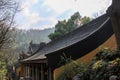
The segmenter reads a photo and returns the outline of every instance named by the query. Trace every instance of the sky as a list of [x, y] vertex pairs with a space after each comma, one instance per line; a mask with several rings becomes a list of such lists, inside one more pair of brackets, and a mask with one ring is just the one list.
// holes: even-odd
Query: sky
[[19, 0], [21, 1], [20, 4], [20, 12], [17, 13], [15, 17], [16, 25], [17, 23], [17, 28], [22, 29], [27, 29], [25, 30], [34, 29], [41, 29], [50, 28], [55, 26], [55, 23], [56, 25], [59, 19], [60, 21], [66, 19], [66, 20], [70, 18], [70, 16], [74, 14], [75, 12], [79, 12], [81, 16], [95, 17], [95, 16], [97, 13], [101, 14], [105, 13], [107, 9], [110, 5], [112, 1], [113, 0]]

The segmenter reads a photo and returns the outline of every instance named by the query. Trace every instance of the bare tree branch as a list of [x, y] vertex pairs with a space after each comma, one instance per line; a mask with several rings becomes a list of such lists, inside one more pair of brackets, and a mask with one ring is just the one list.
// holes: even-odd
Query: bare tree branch
[[13, 0], [0, 0], [0, 14], [1, 12], [0, 17], [0, 50], [4, 48], [9, 46], [9, 44], [11, 44], [13, 40], [14, 37], [13, 36], [11, 33], [14, 33], [12, 31], [14, 30], [12, 29], [14, 25], [14, 18], [16, 13], [18, 9], [19, 4], [18, 4]]

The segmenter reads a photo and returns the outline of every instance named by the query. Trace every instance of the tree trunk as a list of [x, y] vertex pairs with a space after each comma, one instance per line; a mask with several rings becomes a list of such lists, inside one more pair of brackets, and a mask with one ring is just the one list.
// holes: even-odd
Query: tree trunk
[[120, 0], [112, 0], [112, 5], [108, 8], [107, 12], [109, 15], [112, 22], [113, 29], [116, 37], [117, 45], [118, 50], [120, 51]]

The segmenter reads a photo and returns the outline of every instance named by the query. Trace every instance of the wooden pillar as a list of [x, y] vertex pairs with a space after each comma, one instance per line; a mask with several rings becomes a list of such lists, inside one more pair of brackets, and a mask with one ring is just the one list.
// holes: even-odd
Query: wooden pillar
[[38, 80], [38, 72], [37, 63], [35, 66], [35, 74], [36, 80]]
[[53, 77], [51, 68], [49, 68], [48, 71], [49, 76], [49, 80], [53, 80], [52, 77]]
[[26, 64], [26, 77], [25, 77], [27, 80], [28, 76], [28, 66]]
[[37, 80], [35, 79], [36, 77], [35, 70], [36, 72], [35, 67], [35, 66], [34, 64], [33, 70], [33, 74], [34, 80]]
[[29, 77], [28, 76], [28, 65], [26, 65], [26, 74], [25, 78]]
[[37, 66], [37, 80], [41, 80], [39, 78], [39, 68], [38, 70], [39, 66], [38, 64]]
[[39, 80], [41, 80], [41, 64], [39, 64], [39, 68], [37, 69], [39, 69], [38, 74]]
[[41, 64], [41, 80], [44, 80], [44, 71], [43, 64]]
[[25, 68], [26, 72], [25, 78], [28, 79], [29, 77], [29, 66], [27, 64]]
[[27, 65], [25, 65], [24, 72], [24, 76], [26, 79], [27, 73]]
[[32, 65], [32, 80], [34, 80], [34, 65]]
[[25, 76], [25, 70], [26, 72], [25, 68], [25, 64], [24, 67], [24, 78]]
[[30, 78], [30, 66], [28, 64], [27, 69], [27, 78]]
[[29, 75], [32, 80], [32, 65], [30, 65], [29, 69], [30, 75]]
[[37, 64], [37, 79], [40, 80], [39, 77], [39, 68], [38, 70], [39, 66]]

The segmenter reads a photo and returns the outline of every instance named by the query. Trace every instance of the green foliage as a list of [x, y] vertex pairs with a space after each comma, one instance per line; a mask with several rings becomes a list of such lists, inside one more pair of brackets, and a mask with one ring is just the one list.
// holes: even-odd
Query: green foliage
[[82, 18], [81, 17], [79, 13], [80, 12], [76, 12], [75, 14], [71, 16], [71, 18], [67, 21], [65, 20], [61, 21], [57, 21], [59, 22], [55, 25], [55, 29], [54, 33], [51, 33], [48, 37], [52, 40], [58, 39], [59, 38], [64, 35], [68, 33], [76, 28], [75, 23], [74, 25], [75, 20]]
[[63, 70], [58, 74], [56, 80], [71, 80], [73, 77], [74, 76], [79, 73], [79, 74], [83, 73], [83, 72], [85, 69], [85, 63], [84, 65], [81, 61], [81, 63], [77, 63], [77, 62], [71, 59], [71, 57], [67, 58], [65, 54], [62, 56], [61, 55], [61, 59], [60, 63], [65, 63], [64, 67], [63, 65]]
[[85, 24], [91, 21], [92, 19], [90, 17], [84, 16], [81, 20], [82, 24]]
[[0, 80], [6, 80], [6, 75], [7, 71], [5, 62], [1, 60], [0, 61]]
[[62, 21], [57, 21], [59, 22], [55, 25], [55, 29], [54, 33], [52, 33], [49, 35], [47, 36], [52, 40], [54, 40], [59, 38], [67, 33], [68, 33], [66, 27], [65, 28], [66, 24], [66, 20]]
[[[87, 80], [109, 80], [109, 78], [111, 75], [115, 75], [120, 76], [119, 72], [120, 70], [120, 55], [119, 51], [114, 50], [116, 51], [111, 50], [108, 48], [101, 48], [101, 50], [97, 53], [95, 57], [90, 63], [87, 69], [87, 70], [83, 73], [88, 74]], [[83, 80], [86, 79], [86, 76], [83, 75]], [[90, 76], [92, 77], [89, 77]]]
[[18, 56], [17, 52], [16, 54], [14, 50], [10, 49], [9, 50], [1, 51], [0, 52], [0, 80], [6, 80], [6, 74], [11, 73], [13, 72], [8, 72], [7, 70], [11, 65], [12, 67], [17, 60], [18, 62]]
[[18, 55], [17, 52], [13, 51], [15, 50], [13, 49], [14, 50], [10, 49], [9, 50], [3, 51], [0, 52], [0, 60], [1, 60], [6, 63], [6, 66], [10, 66], [14, 64], [18, 59]]
[[55, 30], [53, 34], [52, 32], [49, 36], [48, 34], [49, 39], [54, 40], [55, 40], [61, 37], [70, 32], [78, 27], [82, 24], [84, 24], [90, 21], [91, 19], [91, 18], [84, 16], [86, 17], [81, 18], [80, 14], [78, 13], [80, 12], [77, 12], [71, 16], [69, 20], [68, 18], [68, 21], [64, 20], [62, 21], [58, 21], [58, 22], [55, 26]]
[[68, 21], [66, 25], [67, 31], [69, 32], [73, 30], [77, 27], [75, 24], [76, 19], [77, 20], [80, 20], [81, 18], [80, 14], [78, 13], [80, 12], [76, 12], [75, 14], [71, 16], [71, 17]]

